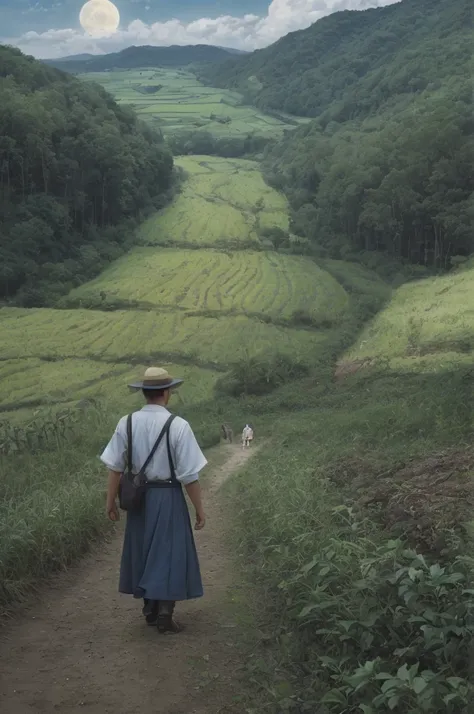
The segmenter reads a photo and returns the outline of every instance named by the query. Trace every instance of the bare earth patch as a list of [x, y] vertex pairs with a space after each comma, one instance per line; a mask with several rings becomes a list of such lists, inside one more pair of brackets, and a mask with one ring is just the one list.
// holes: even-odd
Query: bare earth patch
[[373, 364], [373, 360], [370, 358], [363, 358], [365, 359], [349, 360], [341, 360], [337, 363], [335, 371], [334, 376], [336, 380], [341, 380], [354, 374], [358, 372], [362, 369], [369, 367]]
[[141, 602], [117, 593], [117, 583], [122, 534], [89, 556], [70, 572], [57, 577], [39, 601], [2, 630], [0, 644], [0, 711], [6, 714], [70, 714], [74, 713], [103, 714], [235, 714], [243, 712], [239, 700], [238, 674], [242, 665], [241, 654], [236, 644], [236, 615], [228, 596], [229, 589], [236, 585], [232, 562], [224, 545], [225, 522], [219, 499], [218, 491], [224, 480], [238, 469], [252, 453], [237, 446], [223, 446], [218, 455], [226, 459], [204, 479], [208, 521], [206, 528], [197, 537], [206, 595], [200, 600], [178, 605], [177, 616], [186, 629], [178, 636], [158, 634], [155, 628], [145, 626], [141, 613]]
[[442, 452], [425, 459], [414, 459], [386, 470], [378, 464], [360, 459], [354, 459], [336, 464], [331, 471], [330, 478], [350, 491], [351, 499], [364, 511], [368, 512], [396, 535], [402, 534], [423, 551], [441, 552], [448, 544], [446, 540], [446, 530], [461, 532], [468, 521], [472, 519], [474, 504], [474, 449], [466, 448]]

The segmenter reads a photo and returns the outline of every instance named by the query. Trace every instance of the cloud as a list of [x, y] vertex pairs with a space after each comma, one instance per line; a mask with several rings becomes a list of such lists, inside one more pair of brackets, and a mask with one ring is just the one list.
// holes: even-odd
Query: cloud
[[16, 38], [5, 38], [3, 42], [15, 45], [27, 53], [40, 58], [50, 58], [82, 53], [101, 54], [120, 50], [131, 45], [164, 45], [208, 44], [231, 47], [244, 50], [252, 50], [267, 46], [289, 32], [305, 28], [324, 16], [340, 10], [361, 10], [393, 4], [401, 0], [271, 0], [266, 17], [249, 14], [239, 17], [225, 15], [215, 18], [202, 18], [187, 23], [176, 19], [149, 24], [137, 19], [110, 37], [94, 39], [75, 29], [52, 29], [41, 33], [30, 31]]

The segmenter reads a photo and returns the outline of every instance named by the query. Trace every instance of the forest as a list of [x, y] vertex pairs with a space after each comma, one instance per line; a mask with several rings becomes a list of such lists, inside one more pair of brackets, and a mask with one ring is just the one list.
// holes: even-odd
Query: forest
[[382, 251], [414, 263], [444, 269], [450, 267], [454, 260], [467, 256], [474, 251], [472, 224], [474, 212], [473, 139], [474, 126], [470, 88], [467, 82], [435, 93], [427, 93], [415, 99], [409, 107], [368, 119], [361, 123], [353, 122], [324, 128], [318, 120], [288, 136], [280, 143], [268, 147], [264, 164], [268, 182], [287, 193], [292, 207], [292, 232], [309, 238], [318, 254], [358, 260], [363, 252]]
[[264, 167], [270, 185], [285, 191], [292, 205], [292, 231], [309, 239], [318, 255], [359, 260], [376, 250], [413, 263], [445, 269], [474, 250], [472, 225], [474, 208], [472, 84], [470, 74], [473, 41], [472, 10], [469, 0], [406, 0], [388, 7], [358, 12], [339, 12], [322, 19], [307, 30], [288, 35], [264, 50], [208, 68], [200, 76], [212, 84], [236, 87], [261, 108], [284, 111], [315, 117], [313, 122], [286, 135], [278, 144], [266, 148]]
[[473, 38], [472, 3], [467, 0], [404, 0], [386, 7], [360, 11], [344, 11], [331, 14], [304, 30], [291, 33], [268, 47], [243, 57], [232, 58], [224, 62], [207, 66], [201, 73], [202, 79], [216, 86], [233, 87], [242, 92], [247, 100], [264, 110], [282, 110], [296, 115], [322, 118], [326, 123], [332, 120], [340, 122], [369, 115], [393, 102], [394, 96], [404, 95], [408, 101], [412, 95], [426, 89], [433, 90], [457, 76], [469, 77]]
[[173, 160], [160, 135], [138, 120], [129, 108], [120, 106], [98, 85], [85, 83], [23, 55], [17, 49], [1, 46], [0, 51], [0, 276], [0, 298], [26, 306], [44, 305], [100, 271], [106, 264], [120, 255], [131, 242], [136, 221], [166, 201], [172, 183]]

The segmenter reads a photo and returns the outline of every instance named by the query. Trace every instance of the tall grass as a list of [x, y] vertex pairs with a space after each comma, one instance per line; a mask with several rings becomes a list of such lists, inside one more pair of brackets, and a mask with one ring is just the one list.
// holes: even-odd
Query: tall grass
[[108, 528], [103, 509], [105, 489], [104, 473], [97, 456], [105, 444], [112, 425], [101, 411], [90, 410], [66, 433], [59, 432], [54, 443], [48, 442], [41, 447], [30, 450], [27, 445], [23, 452], [0, 455], [0, 610], [21, 599], [35, 587], [39, 580], [55, 570], [67, 567], [73, 559], [84, 552], [95, 538], [106, 533]]
[[258, 582], [261, 624], [266, 636], [249, 663], [250, 674], [259, 686], [260, 700], [254, 712], [302, 712], [422, 714], [465, 712], [474, 693], [469, 678], [469, 662], [474, 636], [474, 561], [470, 560], [471, 540], [464, 522], [470, 516], [463, 503], [456, 521], [434, 525], [448, 534], [443, 552], [420, 552], [406, 544], [403, 532], [395, 534], [384, 520], [385, 512], [371, 517], [360, 505], [359, 481], [368, 496], [379, 490], [383, 474], [426, 459], [427, 494], [436, 475], [429, 472], [429, 461], [437, 452], [469, 448], [472, 420], [469, 371], [420, 375], [382, 371], [358, 375], [345, 382], [320, 386], [317, 401], [297, 385], [285, 394], [292, 399], [292, 414], [286, 413], [273, 425], [271, 442], [228, 487], [239, 526], [233, 535], [253, 582]]

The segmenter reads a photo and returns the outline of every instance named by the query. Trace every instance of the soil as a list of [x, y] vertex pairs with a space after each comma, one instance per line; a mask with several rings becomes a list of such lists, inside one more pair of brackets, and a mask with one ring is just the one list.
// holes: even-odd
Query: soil
[[329, 472], [329, 478], [350, 495], [351, 500], [363, 510], [367, 511], [394, 535], [402, 535], [423, 552], [432, 552], [438, 555], [449, 549], [449, 531], [463, 535], [465, 524], [470, 520], [474, 504], [473, 476], [474, 472], [474, 448], [449, 449], [426, 458], [413, 458], [404, 463], [395, 464], [388, 471], [386, 466], [359, 458], [337, 463]]
[[122, 532], [85, 558], [75, 569], [56, 577], [36, 604], [31, 606], [2, 630], [0, 642], [0, 711], [4, 714], [84, 714], [242, 714], [246, 709], [239, 701], [239, 671], [243, 663], [243, 653], [238, 644], [238, 616], [229, 596], [230, 588], [238, 587], [231, 557], [225, 546], [225, 516], [219, 489], [223, 482], [242, 465], [255, 449], [243, 451], [239, 446], [226, 445], [218, 449], [219, 467], [212, 467], [203, 481], [208, 522], [204, 530], [196, 535], [205, 589], [205, 598], [177, 605], [176, 617], [185, 629], [178, 635], [159, 635], [156, 628], [145, 625], [141, 612], [141, 601], [117, 593], [117, 584]]

